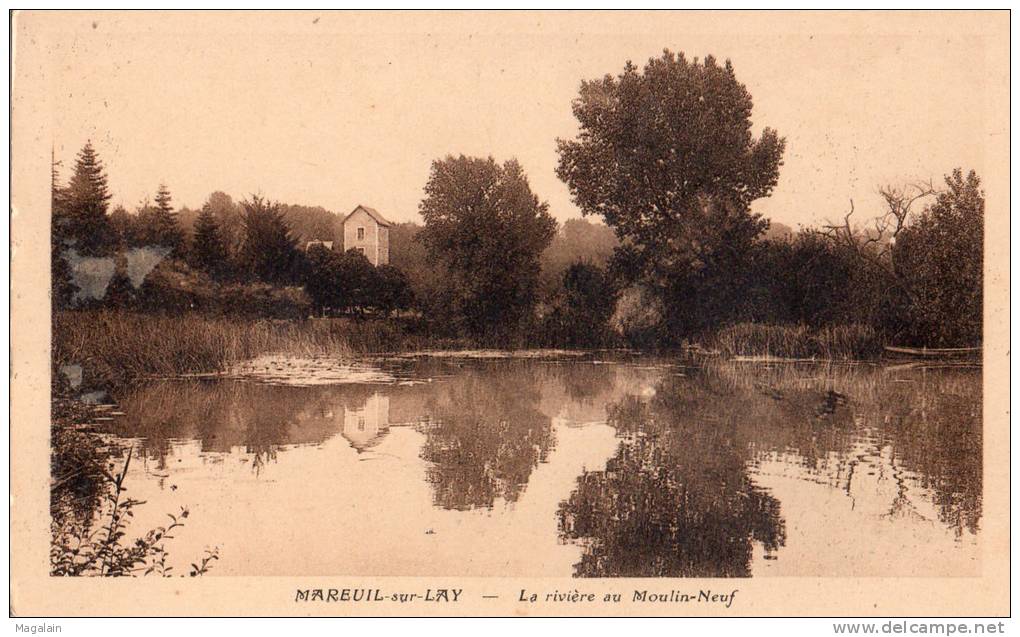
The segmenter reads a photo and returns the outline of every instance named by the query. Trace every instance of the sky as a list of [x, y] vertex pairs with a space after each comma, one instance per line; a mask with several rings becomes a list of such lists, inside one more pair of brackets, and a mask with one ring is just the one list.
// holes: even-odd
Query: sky
[[364, 203], [394, 221], [419, 221], [417, 210], [432, 161], [453, 153], [520, 160], [534, 190], [560, 221], [581, 215], [556, 174], [556, 139], [573, 137], [578, 129], [570, 108], [581, 81], [619, 73], [628, 59], [640, 65], [666, 48], [691, 56], [729, 58], [754, 99], [753, 126], [776, 128], [788, 143], [778, 185], [770, 199], [757, 201], [753, 209], [794, 228], [842, 217], [852, 199], [861, 214], [881, 212], [878, 186], [940, 178], [957, 166], [982, 172], [985, 136], [1006, 133], [986, 130], [988, 78], [982, 62], [1009, 38], [987, 39], [987, 17], [968, 14], [720, 13], [336, 13], [311, 11], [287, 13], [21, 13], [16, 18], [14, 93], [27, 85], [46, 94], [36, 105], [49, 117], [53, 145], [67, 177], [80, 146], [90, 139], [106, 165], [114, 201], [131, 209], [166, 182], [177, 204], [197, 208], [216, 189], [239, 198], [255, 193], [287, 203], [322, 206], [342, 214]]

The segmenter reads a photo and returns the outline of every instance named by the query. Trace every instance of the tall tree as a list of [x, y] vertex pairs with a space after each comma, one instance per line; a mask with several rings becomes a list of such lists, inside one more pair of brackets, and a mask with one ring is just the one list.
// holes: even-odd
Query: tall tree
[[269, 202], [256, 195], [252, 195], [251, 199], [242, 201], [244, 236], [239, 259], [247, 274], [258, 280], [269, 283], [292, 283], [296, 279], [300, 256], [296, 247], [296, 242], [283, 218], [279, 204]]
[[737, 80], [730, 61], [720, 66], [712, 56], [690, 61], [667, 50], [661, 57], [650, 59], [641, 72], [629, 61], [618, 76], [583, 82], [572, 108], [581, 130], [574, 140], [558, 140], [559, 163], [556, 174], [565, 182], [585, 215], [600, 215], [625, 242], [629, 260], [664, 297], [673, 319], [673, 332], [696, 330], [716, 312], [739, 306], [731, 280], [738, 279], [743, 257], [754, 238], [767, 227], [767, 222], [749, 210], [752, 201], [769, 195], [777, 182], [785, 141], [768, 127], [756, 138], [752, 133], [750, 92]]
[[155, 206], [146, 208], [146, 222], [149, 242], [158, 245], [170, 248], [174, 256], [183, 256], [184, 236], [178, 221], [177, 215], [173, 208], [171, 195], [166, 185], [161, 182], [155, 197]]
[[937, 193], [935, 201], [898, 234], [892, 254], [893, 263], [897, 274], [910, 288], [908, 324], [901, 336], [921, 345], [942, 346], [965, 346], [981, 344], [983, 321], [983, 241], [985, 196], [978, 175], [972, 170], [966, 175], [958, 168], [945, 178], [946, 189]]
[[229, 263], [226, 248], [220, 231], [211, 207], [207, 205], [202, 208], [195, 223], [193, 243], [188, 253], [188, 260], [192, 266], [206, 272], [215, 278], [220, 278], [227, 274]]
[[450, 273], [443, 295], [454, 318], [471, 334], [509, 337], [533, 308], [540, 269], [539, 258], [556, 232], [556, 223], [548, 211], [548, 204], [540, 201], [532, 191], [523, 170], [515, 159], [498, 165], [492, 158], [482, 159], [460, 155], [433, 162], [420, 211], [426, 224], [418, 236], [425, 246], [431, 259], [442, 263]]
[[89, 141], [78, 154], [74, 173], [63, 195], [63, 206], [56, 220], [54, 229], [60, 237], [73, 244], [80, 254], [97, 255], [108, 253], [110, 240], [107, 213], [108, 204], [111, 197], [108, 187], [108, 180], [103, 164]]

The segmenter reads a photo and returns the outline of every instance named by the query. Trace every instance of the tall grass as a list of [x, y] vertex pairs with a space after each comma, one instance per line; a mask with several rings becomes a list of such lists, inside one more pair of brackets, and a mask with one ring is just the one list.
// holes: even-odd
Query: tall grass
[[713, 347], [727, 357], [746, 356], [797, 359], [858, 360], [878, 358], [882, 351], [882, 345], [875, 331], [868, 326], [856, 324], [811, 329], [803, 325], [778, 325], [747, 323], [741, 323], [721, 329], [712, 339]]
[[139, 378], [223, 371], [231, 364], [263, 355], [328, 356], [347, 357], [361, 353], [418, 349], [432, 344], [427, 335], [416, 333], [405, 324], [394, 321], [357, 321], [345, 319], [313, 319], [305, 321], [262, 320], [248, 321], [189, 314], [171, 316], [103, 310], [99, 311], [73, 311], [57, 313], [53, 321], [53, 360], [55, 365], [76, 364], [82, 366], [86, 387], [101, 388], [122, 385]]

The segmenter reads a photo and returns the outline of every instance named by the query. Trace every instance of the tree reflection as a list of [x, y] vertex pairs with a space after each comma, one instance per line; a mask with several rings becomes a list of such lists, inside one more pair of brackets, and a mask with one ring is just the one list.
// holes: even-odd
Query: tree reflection
[[534, 468], [546, 458], [554, 443], [551, 419], [537, 408], [540, 394], [534, 380], [517, 362], [490, 366], [487, 370], [471, 370], [441, 385], [427, 405], [432, 420], [423, 427], [426, 437], [420, 456], [430, 463], [426, 478], [432, 486], [436, 505], [448, 509], [464, 510], [479, 507], [491, 507], [498, 497], [510, 503], [516, 501], [523, 491]]
[[616, 456], [609, 460], [604, 471], [585, 471], [578, 480], [577, 488], [560, 508], [560, 529], [563, 539], [579, 540], [585, 548], [580, 562], [575, 565], [575, 575], [585, 577], [749, 577], [753, 542], [760, 542], [769, 553], [785, 543], [785, 526], [776, 500], [751, 482], [746, 469], [748, 455], [746, 441], [739, 440], [735, 419], [722, 418], [707, 422], [691, 411], [691, 395], [683, 393], [694, 384], [670, 379], [658, 384], [655, 398], [647, 403], [631, 397], [609, 407], [611, 423], [623, 439]]

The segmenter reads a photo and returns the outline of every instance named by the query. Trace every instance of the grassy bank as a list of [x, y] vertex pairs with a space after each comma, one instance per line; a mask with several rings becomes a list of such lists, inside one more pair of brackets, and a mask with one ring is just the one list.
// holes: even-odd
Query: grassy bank
[[298, 356], [324, 355], [342, 357], [374, 352], [403, 351], [451, 345], [428, 337], [405, 322], [394, 320], [313, 319], [304, 321], [265, 320], [251, 321], [208, 317], [197, 314], [185, 314], [171, 317], [122, 311], [100, 310], [62, 312], [55, 315], [53, 323], [53, 360], [57, 368], [68, 363], [82, 366], [84, 386], [90, 388], [111, 388], [144, 377], [217, 372], [234, 363], [262, 355], [283, 354]]
[[811, 329], [802, 325], [778, 325], [742, 323], [724, 328], [710, 339], [711, 346], [726, 357], [747, 356], [799, 359], [852, 360], [875, 359], [882, 353], [882, 343], [874, 330], [866, 325], [849, 325]]

